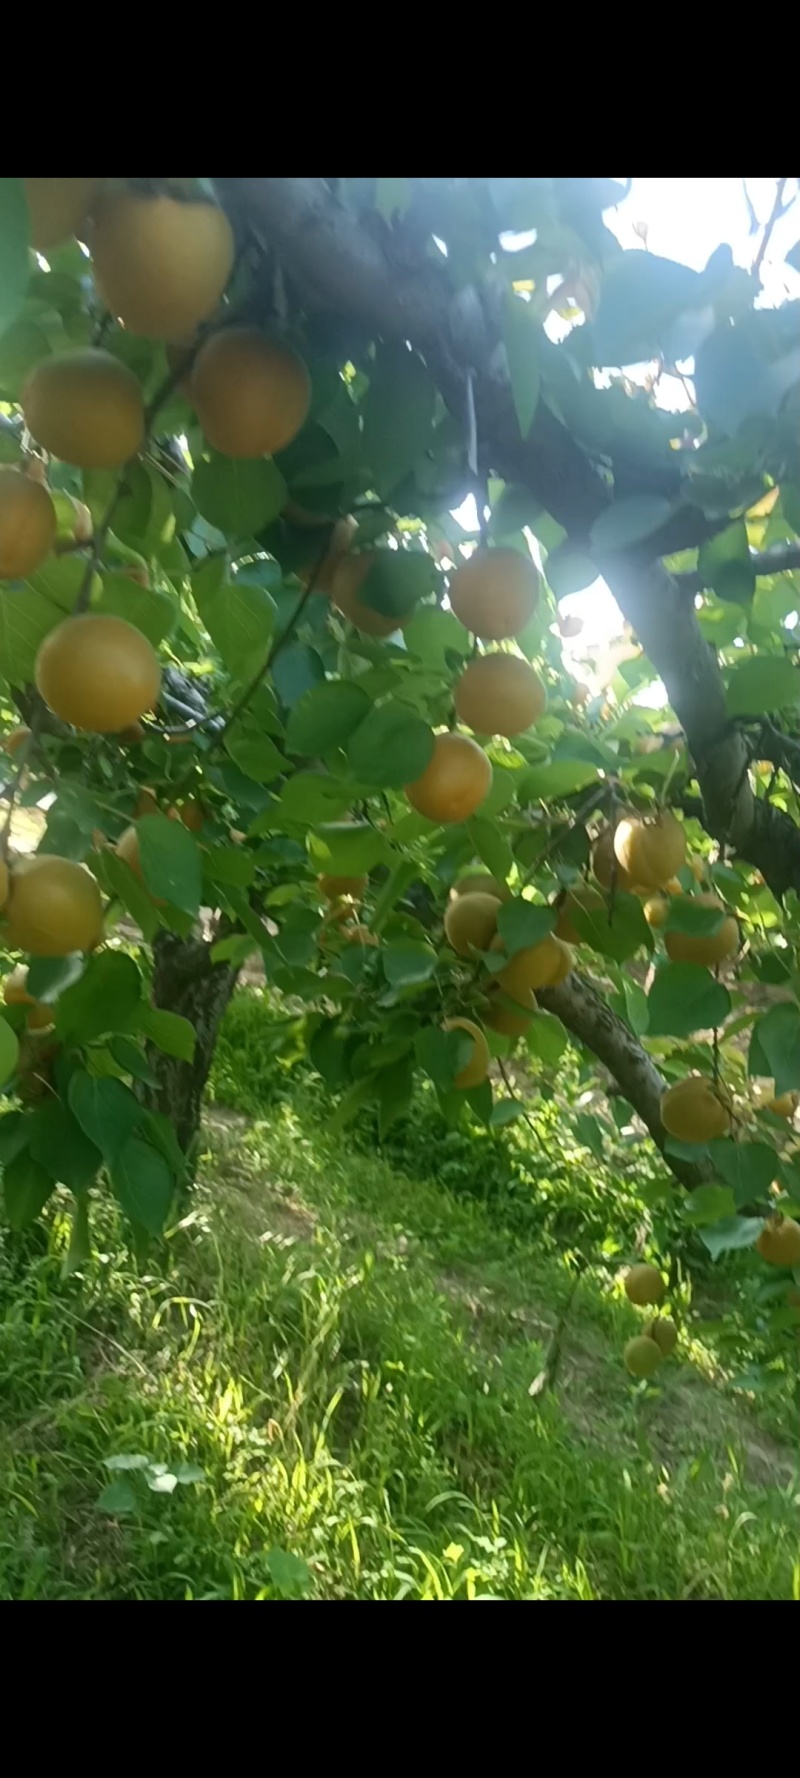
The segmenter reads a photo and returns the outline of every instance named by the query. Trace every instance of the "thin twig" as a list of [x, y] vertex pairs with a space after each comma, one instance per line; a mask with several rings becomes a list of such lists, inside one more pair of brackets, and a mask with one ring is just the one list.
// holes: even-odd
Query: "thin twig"
[[[544, 847], [536, 856], [522, 880], [520, 888], [527, 886], [545, 859], [564, 842], [565, 836], [561, 830], [556, 830]], [[590, 814], [605, 798], [608, 786], [604, 784], [594, 788], [590, 794], [574, 813], [569, 830], [570, 832]]]
[[765, 227], [764, 232], [752, 269], [753, 278], [758, 277], [773, 230], [782, 212], [784, 191], [789, 178], [782, 178], [777, 180], [775, 197], [772, 210]]
[[278, 654], [295, 630], [300, 617], [316, 587], [319, 577], [328, 554], [329, 545], [326, 539], [306, 586], [286, 626], [274, 640], [264, 662], [237, 701], [216, 736], [213, 744], [217, 746], [223, 742], [233, 725], [237, 721], [270, 670]]

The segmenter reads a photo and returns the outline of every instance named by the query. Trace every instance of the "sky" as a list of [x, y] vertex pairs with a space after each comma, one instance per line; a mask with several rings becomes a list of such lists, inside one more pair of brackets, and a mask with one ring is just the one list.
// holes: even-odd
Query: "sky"
[[[747, 196], [762, 226], [771, 213], [777, 185], [776, 179], [696, 178], [633, 178], [629, 195], [619, 207], [605, 214], [607, 225], [626, 249], [645, 250], [636, 225], [647, 224], [647, 250], [701, 270], [721, 242], [729, 243], [736, 263], [746, 268], [753, 263], [761, 238], [761, 229], [752, 234]], [[601, 579], [588, 588], [561, 601], [560, 612], [581, 618], [584, 628], [579, 638], [564, 643], [565, 662], [579, 679], [592, 680], [579, 663], [587, 648], [603, 647], [623, 629], [618, 606]], [[761, 270], [764, 303], [776, 306], [789, 296], [800, 297], [800, 275], [783, 265], [783, 255], [800, 237], [800, 200], [797, 181], [790, 181], [786, 195], [795, 194], [795, 202], [775, 226]], [[661, 404], [673, 411], [689, 404], [686, 392], [678, 378], [664, 378], [657, 394]], [[637, 701], [657, 706], [665, 701], [662, 687], [648, 688]]]

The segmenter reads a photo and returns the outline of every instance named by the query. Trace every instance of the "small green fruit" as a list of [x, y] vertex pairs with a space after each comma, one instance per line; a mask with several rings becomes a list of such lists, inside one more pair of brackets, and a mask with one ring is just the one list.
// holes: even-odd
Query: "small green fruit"
[[638, 1379], [650, 1378], [662, 1361], [662, 1353], [655, 1340], [647, 1336], [642, 1335], [635, 1337], [628, 1341], [624, 1349], [623, 1356], [626, 1367], [631, 1375]]

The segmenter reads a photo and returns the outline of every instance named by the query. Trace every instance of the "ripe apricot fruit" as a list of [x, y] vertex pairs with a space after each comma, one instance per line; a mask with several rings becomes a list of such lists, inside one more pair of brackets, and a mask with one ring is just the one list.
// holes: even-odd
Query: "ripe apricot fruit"
[[375, 947], [379, 945], [379, 937], [363, 924], [355, 924], [345, 930], [343, 935], [349, 942], [356, 943], [369, 947]]
[[646, 921], [652, 929], [657, 930], [663, 927], [668, 916], [670, 904], [668, 899], [665, 895], [659, 894], [650, 897], [645, 901], [643, 909]]
[[312, 391], [306, 364], [295, 352], [251, 327], [235, 326], [212, 334], [199, 350], [190, 378], [190, 399], [209, 444], [231, 458], [253, 458], [276, 453], [290, 444], [306, 421]]
[[37, 569], [50, 553], [56, 538], [57, 524], [56, 510], [50, 495], [45, 487], [16, 468], [0, 466], [0, 578], [14, 579], [27, 577]]
[[98, 205], [89, 242], [99, 288], [109, 309], [133, 333], [160, 340], [179, 340], [192, 334], [199, 323], [212, 314], [225, 289], [233, 265], [234, 241], [231, 226], [224, 212], [209, 202], [187, 203], [165, 195], [145, 196], [129, 192], [113, 195]]
[[784, 1267], [792, 1267], [800, 1264], [800, 1223], [790, 1217], [777, 1217], [771, 1219], [758, 1237], [756, 1244], [758, 1252], [767, 1263]]
[[633, 880], [619, 862], [615, 854], [614, 839], [614, 830], [609, 826], [602, 830], [593, 843], [591, 855], [591, 867], [596, 880], [603, 889], [611, 890], [613, 880], [617, 889], [628, 892], [633, 892], [636, 886]]
[[[526, 1005], [529, 994], [537, 989], [556, 986], [565, 980], [572, 967], [572, 954], [568, 946], [553, 934], [549, 934], [536, 945], [527, 947], [515, 953], [506, 966], [493, 977], [494, 981], [519, 1004]], [[492, 941], [491, 949], [499, 951], [505, 949], [499, 936]]]
[[401, 618], [375, 611], [360, 599], [359, 590], [376, 559], [376, 552], [367, 551], [357, 555], [343, 554], [336, 565], [331, 580], [330, 595], [333, 605], [357, 628], [363, 633], [375, 637], [386, 638], [402, 627], [408, 620], [410, 613]]
[[28, 1030], [43, 1030], [53, 1025], [55, 1013], [52, 1006], [37, 1000], [27, 992], [28, 970], [26, 966], [19, 965], [3, 981], [3, 997], [7, 1005], [23, 1004], [28, 1008], [27, 1024]]
[[148, 639], [123, 618], [86, 613], [67, 619], [45, 637], [37, 656], [35, 668], [36, 686], [50, 709], [63, 720], [84, 731], [99, 733], [117, 733], [135, 723], [144, 712], [153, 708], [159, 697], [161, 674], [157, 657]]
[[29, 211], [31, 245], [40, 252], [56, 246], [78, 232], [84, 222], [92, 200], [100, 184], [99, 179], [79, 178], [53, 178], [35, 177], [22, 180]]
[[663, 1298], [666, 1288], [661, 1272], [654, 1265], [641, 1263], [631, 1267], [626, 1275], [624, 1283], [625, 1292], [630, 1302], [638, 1306], [648, 1306], [658, 1304]]
[[[714, 965], [734, 955], [739, 947], [739, 931], [736, 919], [727, 913], [717, 931], [706, 935], [685, 933], [675, 930], [666, 932], [664, 938], [665, 948], [670, 959], [674, 961], [690, 962], [708, 966]], [[725, 911], [724, 904], [714, 893], [703, 893], [692, 898], [696, 904]]]
[[96, 880], [83, 865], [51, 855], [38, 854], [16, 860], [11, 871], [9, 894], [5, 917], [7, 923], [6, 942], [9, 948], [25, 951], [35, 956], [55, 957], [93, 949], [102, 935], [102, 901]]
[[451, 575], [448, 592], [450, 606], [465, 627], [483, 640], [498, 641], [519, 636], [536, 612], [539, 595], [539, 577], [531, 560], [512, 548], [479, 549]]
[[460, 956], [470, 956], [473, 948], [479, 951], [487, 950], [496, 933], [498, 913], [502, 904], [496, 897], [479, 892], [458, 897], [448, 905], [444, 920], [445, 934], [452, 948]]
[[503, 902], [512, 899], [512, 892], [504, 882], [487, 872], [471, 872], [455, 880], [450, 890], [450, 901], [462, 895], [477, 892], [492, 896]]
[[141, 388], [132, 371], [109, 353], [97, 348], [88, 349], [46, 359], [33, 370], [23, 390], [21, 403], [26, 424], [35, 440], [60, 460], [84, 469], [118, 468], [139, 450], [145, 434], [145, 414]]
[[454, 1086], [460, 1090], [478, 1086], [486, 1077], [489, 1069], [490, 1057], [487, 1041], [481, 1028], [470, 1019], [459, 1017], [445, 1020], [441, 1029], [446, 1031], [463, 1030], [473, 1039], [473, 1049], [467, 1062], [454, 1077]]
[[724, 1089], [705, 1076], [691, 1075], [669, 1087], [662, 1096], [660, 1109], [663, 1126], [669, 1134], [682, 1141], [704, 1143], [727, 1134], [731, 1123], [730, 1109]]
[[543, 714], [546, 704], [546, 695], [543, 685], [532, 667], [518, 656], [500, 653], [492, 653], [477, 657], [469, 663], [457, 682], [454, 691], [454, 702], [459, 721], [480, 734], [513, 737], [531, 727]]
[[630, 1374], [637, 1379], [645, 1379], [653, 1375], [662, 1361], [662, 1353], [655, 1340], [645, 1335], [637, 1335], [627, 1342], [623, 1351], [623, 1359], [626, 1367]]
[[599, 892], [587, 883], [568, 890], [558, 902], [558, 913], [554, 931], [555, 936], [569, 944], [576, 945], [583, 942], [573, 922], [575, 908], [591, 912], [602, 912], [606, 907], [605, 899]]
[[537, 1003], [534, 994], [530, 992], [525, 1001], [512, 1005], [505, 1003], [503, 990], [492, 987], [488, 991], [489, 1008], [484, 1021], [495, 1032], [513, 1037], [523, 1036], [529, 1030], [532, 1018], [537, 1009]]
[[787, 1092], [776, 1096], [767, 1101], [767, 1109], [776, 1115], [787, 1120], [792, 1119], [800, 1102], [800, 1095], [796, 1092]]
[[678, 1331], [676, 1324], [670, 1316], [659, 1316], [648, 1322], [644, 1329], [644, 1336], [654, 1340], [664, 1358], [669, 1357], [674, 1351], [677, 1345]]
[[367, 876], [342, 876], [322, 874], [317, 877], [317, 885], [321, 895], [330, 901], [334, 901], [343, 896], [347, 896], [357, 899], [361, 897], [367, 885]]
[[646, 821], [636, 816], [623, 818], [617, 825], [614, 836], [614, 850], [617, 861], [632, 881], [646, 888], [660, 888], [681, 869], [686, 859], [686, 837], [682, 825], [670, 811], [665, 810], [651, 820]]
[[413, 808], [431, 820], [440, 823], [461, 822], [469, 818], [486, 798], [492, 782], [492, 769], [488, 757], [472, 739], [452, 732], [435, 736], [433, 755], [427, 767], [419, 778], [405, 787], [405, 793]]

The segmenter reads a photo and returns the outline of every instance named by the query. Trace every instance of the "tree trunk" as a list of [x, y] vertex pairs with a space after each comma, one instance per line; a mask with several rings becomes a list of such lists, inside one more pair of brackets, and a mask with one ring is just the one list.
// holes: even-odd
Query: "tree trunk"
[[169, 1118], [188, 1163], [183, 1187], [188, 1190], [194, 1179], [203, 1095], [210, 1070], [219, 1028], [239, 976], [239, 965], [211, 962], [211, 945], [196, 938], [184, 939], [162, 930], [156, 937], [153, 948], [154, 962], [153, 1004], [158, 1008], [178, 1014], [190, 1021], [196, 1032], [195, 1052], [191, 1063], [166, 1055], [153, 1045], [148, 1045], [148, 1060], [156, 1085], [140, 1087], [140, 1096], [150, 1110], [160, 1112]]

